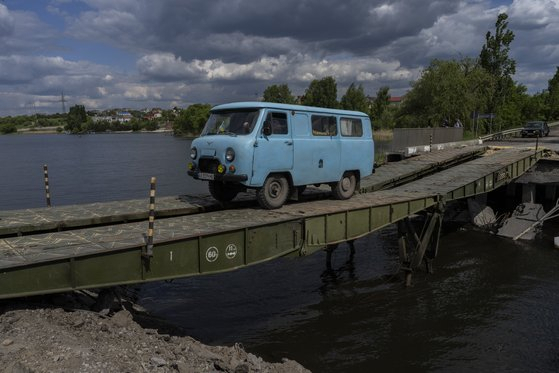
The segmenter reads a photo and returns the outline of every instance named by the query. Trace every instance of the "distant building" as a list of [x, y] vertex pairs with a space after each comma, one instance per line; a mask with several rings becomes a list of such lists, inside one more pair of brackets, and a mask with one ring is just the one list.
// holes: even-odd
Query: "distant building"
[[150, 121], [158, 119], [162, 117], [162, 110], [158, 108], [154, 108], [145, 114], [143, 118]]
[[116, 113], [116, 121], [118, 121], [122, 123], [126, 123], [131, 121], [132, 117], [133, 118], [131, 113], [127, 111], [120, 111]]
[[388, 99], [389, 106], [400, 106], [403, 101], [404, 97], [397, 96], [393, 96]]
[[90, 118], [95, 122], [103, 121], [112, 122], [117, 122], [126, 123], [130, 122], [133, 118], [132, 114], [129, 111], [124, 110], [115, 112], [113, 111], [108, 111], [98, 112]]

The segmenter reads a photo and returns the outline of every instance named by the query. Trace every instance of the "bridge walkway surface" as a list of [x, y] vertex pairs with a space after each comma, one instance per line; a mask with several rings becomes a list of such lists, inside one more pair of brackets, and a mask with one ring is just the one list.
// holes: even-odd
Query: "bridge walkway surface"
[[[0, 211], [0, 238], [34, 233], [66, 230], [99, 225], [106, 225], [144, 220], [148, 219], [148, 199], [142, 199], [40, 208], [5, 211]], [[454, 149], [442, 152], [435, 152], [411, 158], [398, 162], [389, 163], [381, 167], [372, 175], [362, 180], [360, 189], [362, 193], [386, 189], [409, 181], [471, 159], [482, 154], [488, 148], [484, 146], [473, 146]], [[255, 193], [244, 193], [234, 201], [225, 205], [219, 204], [209, 196], [191, 196], [187, 195], [158, 197], [156, 201], [156, 217], [160, 218], [194, 214], [225, 209], [245, 207], [255, 204]], [[317, 189], [313, 189], [303, 195], [303, 200], [311, 200], [325, 197], [326, 192]]]
[[277, 210], [262, 210], [256, 206], [199, 213], [156, 220], [153, 255], [147, 255], [145, 234], [147, 230], [146, 221], [0, 239], [0, 298], [4, 298], [133, 283], [228, 271], [283, 256], [296, 256], [307, 255], [330, 245], [358, 238], [417, 213], [436, 206], [442, 202], [488, 192], [513, 180], [534, 165], [544, 152], [531, 149], [503, 149], [488, 151], [482, 156], [416, 181], [387, 190], [359, 194], [348, 200], [320, 200], [288, 204]]

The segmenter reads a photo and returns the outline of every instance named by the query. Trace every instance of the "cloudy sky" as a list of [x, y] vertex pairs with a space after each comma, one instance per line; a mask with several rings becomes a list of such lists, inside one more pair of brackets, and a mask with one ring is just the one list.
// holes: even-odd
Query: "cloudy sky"
[[511, 55], [517, 62], [516, 81], [526, 85], [531, 93], [543, 91], [559, 64], [559, 0], [239, 0], [0, 0], [0, 116], [62, 112], [61, 93], [65, 95], [67, 107], [83, 103], [88, 110], [112, 108], [185, 107], [193, 103], [218, 103], [259, 99], [267, 85], [287, 83], [295, 95], [301, 95], [312, 79], [332, 76], [337, 80], [339, 97], [353, 81], [362, 84], [367, 94], [374, 95], [380, 86], [388, 85], [393, 96], [403, 95], [433, 57], [446, 59], [478, 56], [488, 30], [493, 33], [498, 12], [509, 14], [509, 27], [515, 34]]

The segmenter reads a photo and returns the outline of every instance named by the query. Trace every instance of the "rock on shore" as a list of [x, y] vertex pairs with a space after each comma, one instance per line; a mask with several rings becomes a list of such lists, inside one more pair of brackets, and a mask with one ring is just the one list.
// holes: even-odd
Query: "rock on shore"
[[238, 344], [231, 347], [217, 347], [205, 345], [189, 337], [181, 337], [159, 334], [155, 329], [144, 329], [133, 320], [131, 313], [126, 310], [120, 310], [110, 317], [103, 314], [85, 310], [66, 311], [61, 308], [48, 308], [6, 310], [0, 314], [0, 368], [7, 373], [42, 372], [240, 372], [267, 372], [288, 373], [309, 371], [296, 362], [285, 359], [280, 363], [269, 363], [246, 351]]

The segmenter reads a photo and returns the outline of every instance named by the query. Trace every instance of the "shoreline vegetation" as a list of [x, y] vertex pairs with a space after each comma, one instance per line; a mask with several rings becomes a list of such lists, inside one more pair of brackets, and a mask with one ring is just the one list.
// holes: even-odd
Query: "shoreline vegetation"
[[[142, 130], [136, 131], [132, 130], [118, 131], [91, 132], [77, 133], [72, 133], [75, 135], [104, 134], [120, 134], [143, 133], [163, 133], [172, 134], [180, 138], [191, 139], [198, 137], [196, 134], [182, 133], [177, 133], [172, 129], [161, 128], [152, 131], [146, 130]], [[15, 132], [8, 133], [3, 135], [26, 135], [49, 134], [71, 134], [64, 131], [59, 127], [41, 127], [39, 128], [20, 128]], [[393, 138], [393, 130], [389, 129], [381, 129], [373, 131], [373, 139], [376, 141], [391, 141]]]
[[[151, 131], [147, 130], [133, 131], [135, 130], [115, 131], [94, 132], [72, 133], [77, 135], [98, 134], [119, 134], [142, 133], [172, 133], [176, 136], [182, 138], [193, 139], [199, 136], [198, 135], [189, 133], [177, 133], [172, 129], [166, 129], [158, 129]], [[24, 135], [47, 134], [71, 134], [60, 129], [60, 127], [44, 127], [40, 128], [21, 128], [14, 132], [8, 133], [3, 135]], [[393, 131], [389, 129], [381, 129], [373, 131], [373, 137], [375, 141], [390, 141], [393, 137]]]
[[374, 130], [373, 133], [373, 139], [376, 141], [391, 141], [393, 138], [393, 130], [391, 129], [381, 129], [379, 130]]

